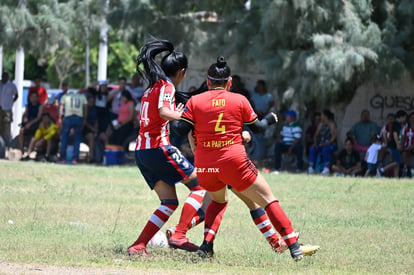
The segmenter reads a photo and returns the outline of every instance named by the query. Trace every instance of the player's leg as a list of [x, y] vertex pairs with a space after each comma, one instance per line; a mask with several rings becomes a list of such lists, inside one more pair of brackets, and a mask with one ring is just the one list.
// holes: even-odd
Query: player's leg
[[[128, 249], [129, 254], [147, 255], [146, 246], [149, 241], [162, 227], [176, 209], [178, 205], [178, 202], [175, 187], [176, 178], [172, 177], [169, 181], [160, 179], [159, 174], [166, 173], [168, 174], [172, 169], [162, 150], [158, 148], [158, 149], [141, 150], [135, 151], [135, 157], [136, 163], [151, 190], [155, 190], [162, 204], [153, 212], [146, 225], [137, 239]], [[155, 161], [159, 165], [154, 166]]]
[[209, 191], [208, 193], [211, 197], [212, 201], [207, 208], [206, 212], [205, 221], [204, 240], [198, 251], [199, 256], [204, 257], [212, 257], [214, 253], [213, 248], [213, 244], [217, 233], [221, 223], [221, 221], [227, 206], [228, 197], [225, 185], [223, 188], [217, 191], [211, 192]]
[[231, 191], [246, 204], [250, 211], [250, 214], [256, 226], [261, 233], [268, 242], [274, 251], [281, 253], [285, 251], [288, 248], [284, 240], [278, 236], [274, 229], [263, 208], [261, 207], [233, 188], [231, 188]]
[[198, 246], [190, 242], [186, 236], [187, 231], [192, 227], [192, 221], [194, 217], [199, 216], [199, 210], [202, 204], [203, 199], [205, 195], [206, 191], [202, 188], [199, 185], [195, 172], [193, 172], [183, 183], [189, 188], [190, 192], [184, 203], [178, 224], [175, 227], [175, 232], [167, 232], [169, 247], [181, 249], [189, 251], [198, 251]]
[[268, 216], [274, 227], [285, 241], [289, 248], [291, 253], [292, 257], [295, 261], [303, 259], [303, 254], [300, 248], [300, 245], [297, 241], [297, 236], [292, 227], [291, 222], [279, 204], [278, 200], [274, 196], [269, 186], [264, 178], [259, 173], [254, 183], [244, 190], [241, 193], [264, 208]]
[[[201, 206], [193, 217], [191, 221], [191, 224], [189, 229], [191, 229], [203, 222], [204, 223], [206, 210], [211, 201], [211, 199], [208, 193], [206, 193], [202, 202], [202, 204]], [[176, 226], [175, 226], [167, 229], [166, 233], [167, 239], [170, 239], [172, 235], [176, 232]]]
[[172, 164], [177, 169], [177, 173], [183, 176], [183, 182], [190, 191], [190, 193], [184, 203], [178, 224], [175, 227], [175, 232], [171, 231], [167, 232], [169, 247], [183, 249], [189, 251], [197, 251], [198, 246], [190, 242], [186, 236], [187, 231], [192, 227], [192, 221], [194, 217], [202, 215], [198, 210], [201, 208], [202, 202], [206, 192], [199, 184], [194, 167], [181, 153], [178, 149], [171, 146], [165, 148], [167, 157]]
[[146, 225], [137, 239], [128, 249], [128, 254], [137, 254], [144, 255], [148, 254], [146, 251], [146, 245], [151, 239], [162, 227], [168, 220], [169, 218], [174, 212], [178, 205], [178, 202], [175, 187], [168, 184], [162, 181], [158, 181], [155, 185], [154, 188], [160, 200], [161, 204], [153, 213], [149, 219]]

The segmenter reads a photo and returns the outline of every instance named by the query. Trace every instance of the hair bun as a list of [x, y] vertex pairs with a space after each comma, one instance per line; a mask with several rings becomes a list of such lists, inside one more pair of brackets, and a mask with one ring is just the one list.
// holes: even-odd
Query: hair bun
[[226, 62], [224, 57], [223, 56], [219, 56], [218, 58], [217, 56], [217, 67], [220, 68], [224, 68], [226, 66], [227, 62]]

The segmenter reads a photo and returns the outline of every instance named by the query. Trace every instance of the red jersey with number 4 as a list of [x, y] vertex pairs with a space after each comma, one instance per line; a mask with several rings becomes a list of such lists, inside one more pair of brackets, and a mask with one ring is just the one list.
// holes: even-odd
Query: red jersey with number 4
[[[245, 150], [243, 145], [242, 132], [243, 124], [249, 124], [253, 123], [257, 120], [257, 116], [247, 99], [242, 95], [224, 90], [211, 90], [192, 97], [187, 103], [183, 113], [181, 119], [193, 125], [194, 127], [194, 133], [196, 140], [196, 147], [195, 151], [196, 161], [199, 154], [215, 156], [216, 160], [231, 157], [232, 154], [245, 154]], [[230, 155], [221, 155], [225, 151], [231, 151]], [[219, 156], [216, 151], [222, 151]]]
[[169, 137], [169, 121], [160, 117], [159, 110], [162, 107], [166, 107], [172, 110], [175, 110], [175, 102], [174, 98], [175, 90], [173, 83], [163, 80], [159, 80], [151, 87], [146, 90], [141, 100], [140, 123], [140, 130], [137, 139], [136, 150], [157, 148], [161, 146], [170, 144]]

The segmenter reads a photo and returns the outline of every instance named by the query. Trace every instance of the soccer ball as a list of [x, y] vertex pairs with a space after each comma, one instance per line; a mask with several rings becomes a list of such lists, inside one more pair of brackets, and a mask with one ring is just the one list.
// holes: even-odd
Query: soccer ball
[[150, 247], [157, 247], [164, 248], [168, 246], [168, 241], [166, 236], [163, 232], [159, 231], [151, 238], [147, 245]]

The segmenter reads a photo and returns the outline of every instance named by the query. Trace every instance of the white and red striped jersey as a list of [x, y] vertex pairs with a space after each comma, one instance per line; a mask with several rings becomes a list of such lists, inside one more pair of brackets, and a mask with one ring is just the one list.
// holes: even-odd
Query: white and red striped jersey
[[414, 144], [414, 129], [410, 127], [408, 125], [404, 127], [401, 134], [404, 141], [403, 147], [406, 148]]
[[136, 145], [136, 150], [157, 148], [161, 146], [170, 144], [169, 137], [169, 121], [160, 117], [159, 110], [162, 107], [166, 107], [172, 110], [175, 110], [175, 88], [173, 82], [162, 80], [158, 80], [154, 85], [146, 90], [141, 100], [140, 123], [140, 128]]

